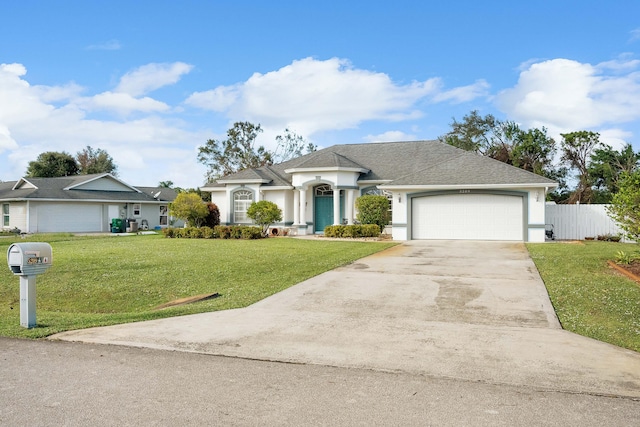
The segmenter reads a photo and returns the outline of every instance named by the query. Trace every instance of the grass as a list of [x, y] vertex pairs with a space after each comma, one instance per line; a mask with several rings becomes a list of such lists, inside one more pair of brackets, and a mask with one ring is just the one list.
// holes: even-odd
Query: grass
[[[68, 330], [161, 318], [189, 314], [244, 307], [316, 275], [392, 246], [392, 242], [358, 242], [274, 238], [258, 240], [167, 239], [157, 235], [122, 237], [109, 236], [79, 237], [61, 234], [34, 236], [31, 240], [49, 241], [53, 250], [53, 266], [44, 274], [37, 277], [37, 327], [30, 329], [20, 327], [19, 278], [11, 273], [7, 267], [0, 269], [0, 336], [38, 338]], [[159, 305], [181, 298], [216, 292], [220, 294], [218, 298], [161, 310], [153, 310]], [[0, 251], [6, 252], [9, 245], [20, 238], [1, 238]]]
[[543, 279], [558, 317], [564, 329], [605, 342], [640, 352], [640, 285], [616, 272], [608, 266], [607, 260], [613, 260], [619, 250], [632, 250], [637, 247], [626, 244], [603, 242], [586, 242], [582, 244], [527, 244], [528, 250]]

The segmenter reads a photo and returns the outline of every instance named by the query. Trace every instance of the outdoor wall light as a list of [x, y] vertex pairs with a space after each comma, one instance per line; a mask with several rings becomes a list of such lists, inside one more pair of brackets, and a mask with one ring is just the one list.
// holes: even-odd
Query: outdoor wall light
[[402, 201], [401, 195], [399, 195], [398, 198], [398, 202], [401, 203]]

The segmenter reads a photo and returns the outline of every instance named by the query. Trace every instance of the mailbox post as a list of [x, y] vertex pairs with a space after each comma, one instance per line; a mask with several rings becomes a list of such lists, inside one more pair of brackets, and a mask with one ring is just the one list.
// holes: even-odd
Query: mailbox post
[[17, 243], [10, 246], [7, 253], [7, 260], [10, 270], [16, 275], [20, 276], [20, 325], [27, 328], [32, 328], [36, 326], [36, 276], [43, 273], [51, 267], [52, 263], [52, 247], [47, 243], [34, 242], [30, 243]]

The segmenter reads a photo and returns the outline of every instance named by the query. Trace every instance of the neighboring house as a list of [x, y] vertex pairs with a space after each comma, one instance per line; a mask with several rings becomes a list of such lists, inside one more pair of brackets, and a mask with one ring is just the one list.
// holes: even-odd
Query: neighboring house
[[222, 224], [242, 224], [251, 222], [246, 215], [247, 208], [253, 201], [266, 200], [275, 202], [283, 211], [283, 222], [277, 227], [287, 227], [299, 235], [322, 233], [326, 225], [355, 223], [355, 198], [365, 194], [383, 194], [389, 199], [392, 212], [392, 235], [394, 240], [433, 239], [506, 240], [541, 242], [545, 241], [545, 196], [547, 191], [557, 186], [557, 182], [509, 165], [435, 141], [420, 141], [337, 145], [323, 149], [280, 164], [244, 170], [205, 185], [201, 190], [212, 192], [212, 202], [218, 206]]
[[110, 222], [114, 218], [135, 220], [141, 228], [144, 224], [150, 229], [167, 226], [170, 222], [168, 215], [168, 203], [175, 199], [176, 193], [172, 189], [149, 187], [134, 187], [122, 181], [110, 174], [79, 175], [53, 178], [22, 178], [17, 181], [0, 183], [0, 203], [2, 207], [2, 229], [17, 229], [29, 233], [56, 232], [111, 232]]

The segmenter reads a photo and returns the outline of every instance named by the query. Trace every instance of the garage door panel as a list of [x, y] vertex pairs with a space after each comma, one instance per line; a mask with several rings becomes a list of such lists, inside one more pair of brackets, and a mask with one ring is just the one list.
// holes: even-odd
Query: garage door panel
[[91, 205], [75, 203], [61, 203], [59, 204], [49, 204], [38, 207], [37, 222], [37, 228], [38, 232], [98, 232], [102, 231], [102, 205]]
[[522, 197], [487, 194], [451, 194], [418, 198], [413, 198], [412, 209], [412, 239], [449, 239], [472, 240], [523, 240], [523, 216]]

